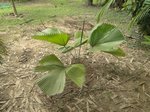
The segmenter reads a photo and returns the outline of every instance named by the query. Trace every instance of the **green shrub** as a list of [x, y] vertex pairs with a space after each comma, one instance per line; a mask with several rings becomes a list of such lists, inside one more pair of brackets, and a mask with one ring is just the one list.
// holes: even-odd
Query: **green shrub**
[[135, 23], [138, 24], [142, 32], [147, 35], [150, 35], [150, 0], [135, 0], [135, 2], [128, 2], [132, 0], [128, 0], [127, 4], [128, 3], [127, 5], [126, 3], [126, 7], [129, 7], [126, 9], [130, 9], [131, 13], [133, 18], [131, 23], [130, 26], [133, 26]]

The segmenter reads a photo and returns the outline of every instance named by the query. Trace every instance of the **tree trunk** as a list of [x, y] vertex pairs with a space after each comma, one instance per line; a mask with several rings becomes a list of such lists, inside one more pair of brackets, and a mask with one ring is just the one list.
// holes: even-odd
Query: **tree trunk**
[[91, 6], [93, 5], [93, 0], [88, 0], [88, 5]]
[[14, 15], [17, 16], [18, 16], [17, 10], [15, 4], [14, 0], [11, 0], [14, 12]]

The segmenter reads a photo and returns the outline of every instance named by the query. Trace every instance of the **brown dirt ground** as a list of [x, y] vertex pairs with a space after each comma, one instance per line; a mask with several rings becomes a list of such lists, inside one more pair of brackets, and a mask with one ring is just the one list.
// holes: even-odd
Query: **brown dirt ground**
[[[35, 80], [43, 74], [37, 73], [34, 72], [34, 68], [38, 62], [41, 57], [47, 54], [53, 53], [58, 54], [61, 59], [64, 59], [64, 63], [70, 63], [70, 58], [69, 54], [61, 55], [57, 50], [55, 51], [55, 46], [51, 45], [48, 43], [31, 39], [31, 36], [39, 30], [43, 29], [43, 26], [34, 26], [30, 27], [21, 25], [23, 26], [12, 27], [14, 28], [8, 28], [5, 32], [1, 33], [1, 37], [7, 37], [5, 38], [8, 48], [8, 56], [6, 56], [4, 64], [0, 66], [0, 111], [3, 112], [150, 112], [150, 54], [148, 54], [150, 50], [145, 48], [145, 51], [139, 47], [135, 46], [130, 47], [127, 45], [132, 45], [135, 43], [134, 40], [129, 39], [130, 43], [122, 45], [122, 48], [127, 52], [127, 56], [123, 58], [117, 58], [107, 54], [103, 53], [99, 53], [89, 54], [85, 47], [82, 50], [82, 55], [81, 62], [84, 63], [87, 69], [86, 81], [85, 85], [82, 90], [78, 88], [68, 80], [64, 93], [51, 97], [44, 95], [35, 84]], [[60, 28], [64, 31], [71, 33], [80, 28], [81, 24], [73, 19], [68, 19], [62, 22], [56, 23], [52, 23], [46, 27], [56, 26]], [[86, 27], [86, 30], [90, 29], [92, 25], [89, 22]]]

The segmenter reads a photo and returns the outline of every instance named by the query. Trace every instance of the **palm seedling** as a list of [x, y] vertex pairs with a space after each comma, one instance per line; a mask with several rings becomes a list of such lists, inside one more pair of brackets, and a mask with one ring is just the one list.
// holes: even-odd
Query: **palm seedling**
[[[34, 36], [32, 37], [35, 39], [46, 41], [57, 45], [61, 47], [57, 50], [59, 50], [63, 53], [67, 53], [79, 47], [79, 50], [83, 44], [90, 45], [90, 49], [88, 49], [92, 52], [99, 51], [111, 54], [115, 56], [125, 56], [125, 53], [119, 47], [120, 44], [124, 41], [124, 37], [123, 35], [115, 26], [108, 24], [104, 23], [106, 24], [99, 24], [94, 27], [91, 31], [91, 35], [87, 36], [89, 37], [84, 36], [83, 31], [84, 31], [84, 27], [83, 26], [82, 32], [77, 35], [73, 38], [75, 42], [71, 43], [68, 41], [72, 41], [72, 40], [68, 34], [61, 31], [61, 30], [54, 28], [47, 29], [41, 32]], [[37, 71], [43, 72], [47, 72], [47, 75], [45, 75], [38, 80], [37, 83], [41, 90], [48, 95], [53, 95], [58, 94], [63, 92], [65, 86], [66, 78], [67, 78], [74, 82], [78, 87], [82, 87], [84, 85], [85, 79], [85, 73], [86, 71], [84, 65], [79, 63], [80, 64], [74, 64], [66, 65], [62, 63], [58, 57], [54, 54], [49, 54], [51, 55], [46, 56], [39, 61], [39, 65], [36, 68]]]

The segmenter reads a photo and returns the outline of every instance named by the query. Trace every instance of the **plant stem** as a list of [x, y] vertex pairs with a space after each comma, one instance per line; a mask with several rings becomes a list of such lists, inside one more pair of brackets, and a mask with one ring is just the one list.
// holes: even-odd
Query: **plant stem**
[[[70, 53], [73, 58], [75, 58], [75, 57], [71, 51]], [[65, 45], [64, 47], [67, 49]]]
[[70, 54], [71, 54], [74, 59], [75, 57], [71, 51]]
[[[82, 38], [83, 40], [84, 31], [85, 21], [84, 19], [82, 29], [81, 36], [80, 45], [82, 42]], [[80, 54], [82, 45], [79, 47], [79, 51], [78, 58], [80, 58]]]
[[14, 0], [11, 0], [14, 12], [14, 14], [17, 18], [18, 14]]

